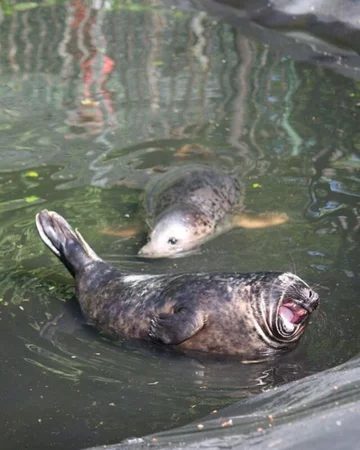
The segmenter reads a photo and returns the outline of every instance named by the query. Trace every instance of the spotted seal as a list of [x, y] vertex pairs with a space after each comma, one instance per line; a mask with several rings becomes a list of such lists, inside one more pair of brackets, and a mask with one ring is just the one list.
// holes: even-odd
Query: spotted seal
[[155, 341], [164, 344], [176, 346], [184, 350], [193, 350], [219, 354], [237, 355], [244, 359], [251, 360], [266, 357], [293, 348], [302, 336], [312, 312], [318, 307], [319, 296], [299, 277], [291, 273], [265, 272], [243, 274], [235, 273], [209, 273], [152, 275], [136, 274], [122, 271], [104, 262], [89, 246], [78, 231], [72, 229], [65, 219], [54, 212], [43, 210], [36, 217], [36, 223], [41, 239], [63, 263], [75, 278], [76, 292], [82, 311], [87, 321], [107, 336], [117, 339], [121, 336]]
[[149, 186], [145, 191], [144, 202], [150, 231], [148, 235], [148, 243], [140, 249], [139, 255], [150, 258], [171, 257], [187, 253], [215, 236], [236, 226], [247, 228], [259, 228], [283, 223], [288, 219], [285, 214], [266, 213], [253, 217], [240, 212], [242, 208], [243, 191], [240, 184], [236, 178], [212, 167], [196, 165], [194, 166], [186, 166], [168, 171]]

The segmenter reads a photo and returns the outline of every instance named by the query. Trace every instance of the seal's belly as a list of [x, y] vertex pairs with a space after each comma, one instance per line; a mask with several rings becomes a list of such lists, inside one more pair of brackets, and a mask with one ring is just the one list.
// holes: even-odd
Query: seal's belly
[[208, 329], [202, 330], [190, 339], [182, 343], [179, 347], [185, 350], [199, 351], [208, 353], [234, 355], [254, 358], [262, 355], [269, 354], [269, 349], [258, 337], [252, 329], [244, 330], [244, 337], [236, 336], [231, 332], [226, 334], [225, 330], [218, 332]]

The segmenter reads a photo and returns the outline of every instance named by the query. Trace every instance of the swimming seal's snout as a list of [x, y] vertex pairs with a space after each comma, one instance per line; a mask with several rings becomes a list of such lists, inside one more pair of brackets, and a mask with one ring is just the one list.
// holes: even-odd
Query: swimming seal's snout
[[36, 215], [36, 223], [37, 229], [42, 240], [50, 249], [63, 263], [72, 275], [75, 276], [75, 271], [92, 262], [100, 259], [85, 241], [79, 232], [73, 229], [65, 219], [55, 212], [44, 210]]

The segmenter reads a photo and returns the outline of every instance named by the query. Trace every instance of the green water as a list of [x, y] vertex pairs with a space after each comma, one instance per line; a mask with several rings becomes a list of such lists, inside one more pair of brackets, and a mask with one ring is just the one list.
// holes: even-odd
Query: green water
[[[359, 215], [360, 83], [308, 62], [297, 63], [214, 18], [196, 12], [173, 10], [169, 1], [118, 2], [96, 10], [90, 2], [76, 1], [42, 6], [9, 2], [0, 17], [0, 286], [1, 422], [2, 448], [36, 448], [75, 449], [98, 444], [107, 444], [185, 424], [245, 397], [345, 361], [359, 352]], [[33, 223], [36, 212], [45, 207], [61, 213], [80, 230], [101, 257], [125, 269], [145, 272], [292, 270], [312, 284], [321, 296], [321, 305], [297, 351], [279, 360], [257, 365], [245, 365], [232, 361], [177, 356], [136, 342], [111, 343], [83, 324], [73, 297], [73, 283], [69, 275], [39, 240]], [[245, 206], [251, 212], [274, 211], [287, 212], [290, 222], [279, 227], [256, 230], [233, 230], [206, 244], [200, 253], [188, 258], [145, 262], [135, 256], [145, 239], [142, 234], [128, 238], [104, 235], [101, 230], [142, 223], [141, 194], [146, 181], [161, 170], [195, 162], [237, 171], [246, 187]], [[194, 143], [198, 146], [184, 155], [184, 146]]]

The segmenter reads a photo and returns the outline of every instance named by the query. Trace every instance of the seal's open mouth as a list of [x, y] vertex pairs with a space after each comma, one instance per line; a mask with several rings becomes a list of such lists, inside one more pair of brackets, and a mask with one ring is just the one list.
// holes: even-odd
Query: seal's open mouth
[[288, 300], [281, 305], [279, 309], [279, 314], [285, 323], [296, 325], [302, 322], [309, 314], [307, 310], [296, 303], [294, 301]]

